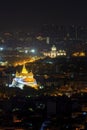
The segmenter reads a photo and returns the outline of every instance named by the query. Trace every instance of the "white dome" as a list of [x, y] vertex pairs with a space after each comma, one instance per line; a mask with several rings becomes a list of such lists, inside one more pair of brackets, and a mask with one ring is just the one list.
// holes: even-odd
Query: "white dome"
[[52, 51], [56, 51], [57, 50], [54, 44], [51, 49]]

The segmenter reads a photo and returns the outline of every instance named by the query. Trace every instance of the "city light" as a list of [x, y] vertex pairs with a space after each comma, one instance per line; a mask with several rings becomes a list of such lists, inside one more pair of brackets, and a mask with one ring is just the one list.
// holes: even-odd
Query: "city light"
[[28, 53], [28, 50], [25, 50], [25, 53]]
[[3, 47], [0, 47], [0, 51], [3, 51]]
[[31, 52], [34, 53], [35, 53], [35, 49], [32, 49]]

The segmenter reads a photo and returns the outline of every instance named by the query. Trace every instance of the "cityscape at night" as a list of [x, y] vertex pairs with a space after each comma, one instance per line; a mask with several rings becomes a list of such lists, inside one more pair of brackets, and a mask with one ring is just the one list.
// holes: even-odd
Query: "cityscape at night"
[[81, 0], [77, 1], [73, 0], [57, 0], [51, 1], [49, 0], [45, 1], [41, 0], [33, 1], [35, 0], [30, 1], [24, 0], [19, 1], [15, 0], [3, 0], [0, 4], [0, 130], [87, 130], [87, 2]]

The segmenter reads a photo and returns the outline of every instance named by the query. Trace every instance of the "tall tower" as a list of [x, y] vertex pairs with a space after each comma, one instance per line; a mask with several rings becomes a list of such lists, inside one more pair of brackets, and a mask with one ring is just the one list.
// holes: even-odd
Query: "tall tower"
[[46, 37], [46, 43], [49, 44], [50, 42], [50, 38], [48, 37]]

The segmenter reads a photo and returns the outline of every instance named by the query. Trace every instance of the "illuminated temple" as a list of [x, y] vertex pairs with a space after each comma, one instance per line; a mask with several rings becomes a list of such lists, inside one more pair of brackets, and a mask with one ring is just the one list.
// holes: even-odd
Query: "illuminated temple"
[[11, 87], [18, 87], [22, 89], [23, 89], [24, 86], [27, 86], [37, 89], [37, 83], [35, 78], [34, 77], [33, 73], [32, 72], [28, 72], [25, 66], [25, 64], [24, 64], [21, 72], [19, 74], [17, 71], [15, 77], [12, 82]]

